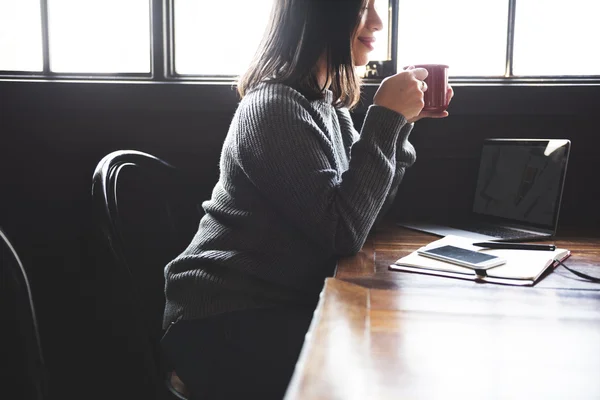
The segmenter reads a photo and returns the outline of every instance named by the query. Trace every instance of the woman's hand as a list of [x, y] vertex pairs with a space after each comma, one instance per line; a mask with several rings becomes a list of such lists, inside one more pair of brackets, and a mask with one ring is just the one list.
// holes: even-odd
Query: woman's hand
[[402, 114], [409, 122], [424, 117], [422, 110], [424, 106], [423, 96], [427, 88], [424, 80], [428, 75], [428, 71], [423, 68], [413, 68], [415, 69], [406, 70], [383, 80], [374, 97], [373, 103], [377, 105], [382, 106]]
[[[447, 111], [440, 112], [430, 111], [421, 111], [421, 113], [415, 117], [413, 118], [409, 118], [407, 122], [411, 123], [415, 122], [423, 118], [444, 118], [448, 116], [449, 115]], [[447, 91], [448, 104], [449, 104], [454, 94], [452, 87], [448, 84], [448, 93]]]

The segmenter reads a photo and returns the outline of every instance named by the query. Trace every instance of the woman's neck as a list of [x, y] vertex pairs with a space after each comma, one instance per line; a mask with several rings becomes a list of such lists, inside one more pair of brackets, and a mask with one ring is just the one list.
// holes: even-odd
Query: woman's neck
[[317, 62], [317, 77], [320, 88], [329, 89], [331, 82], [331, 76], [327, 72], [327, 63], [326, 56], [324, 53]]

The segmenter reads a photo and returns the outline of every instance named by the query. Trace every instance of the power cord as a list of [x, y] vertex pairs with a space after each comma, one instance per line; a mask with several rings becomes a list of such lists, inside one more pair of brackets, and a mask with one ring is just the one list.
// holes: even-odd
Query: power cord
[[563, 263], [563, 262], [559, 260], [555, 260], [558, 264], [562, 266], [570, 272], [579, 277], [592, 282], [596, 283], [600, 283], [600, 278], [591, 276], [575, 270], [570, 268]]

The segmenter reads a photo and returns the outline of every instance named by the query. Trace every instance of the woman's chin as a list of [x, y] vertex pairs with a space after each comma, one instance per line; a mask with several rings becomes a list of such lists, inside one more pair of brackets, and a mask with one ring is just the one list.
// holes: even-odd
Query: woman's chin
[[354, 60], [354, 65], [357, 67], [363, 67], [367, 65], [369, 61], [369, 58], [366, 56], [356, 56]]

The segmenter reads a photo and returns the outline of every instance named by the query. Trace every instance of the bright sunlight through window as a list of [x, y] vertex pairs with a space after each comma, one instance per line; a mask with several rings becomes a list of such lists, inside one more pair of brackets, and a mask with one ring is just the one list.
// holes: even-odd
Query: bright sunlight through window
[[600, 0], [571, 0], [567, 3], [563, 0], [518, 0], [516, 10], [514, 63], [514, 75], [600, 75]]
[[[175, 70], [180, 75], [238, 75], [244, 72], [255, 53], [267, 24], [273, 0], [236, 0], [215, 2], [214, 0], [175, 0]], [[371, 56], [371, 60], [388, 60], [388, 36], [388, 2], [384, 0], [377, 0], [375, 4], [384, 26], [381, 32], [377, 33], [377, 45]]]
[[[398, 0], [398, 71], [411, 64], [434, 63], [449, 64], [451, 77], [503, 77], [505, 73], [508, 30], [508, 7], [511, 0]], [[152, 62], [151, 0], [46, 0], [48, 15], [48, 47], [50, 72], [60, 74], [150, 74]], [[173, 39], [174, 70], [178, 76], [235, 76], [244, 72], [256, 51], [267, 24], [273, 0], [171, 0], [173, 4]], [[513, 72], [516, 77], [573, 76], [600, 77], [600, 53], [597, 49], [600, 36], [600, 0], [517, 0], [515, 10]], [[41, 0], [0, 0], [0, 71], [34, 73], [44, 73]], [[376, 33], [377, 42], [370, 56], [371, 61], [391, 60], [390, 11], [389, 0], [376, 0], [375, 5], [384, 25], [382, 30]], [[169, 6], [170, 1], [156, 2]], [[155, 36], [162, 31], [155, 29]]]
[[48, 0], [50, 61], [50, 68], [52, 72], [67, 73], [147, 73], [151, 71], [150, 57], [151, 53], [150, 40], [150, 0]]
[[251, 60], [262, 37], [267, 23], [273, 0], [237, 0], [225, 1], [203, 0], [175, 0], [174, 4], [175, 18], [175, 69], [178, 74], [229, 75], [238, 75], [243, 72]]
[[0, 70], [11, 71], [43, 71], [42, 38], [40, 0], [0, 0]]
[[370, 61], [383, 61], [391, 59], [391, 54], [389, 54], [389, 20], [390, 16], [389, 7], [389, 1], [385, 0], [375, 0], [375, 7], [378, 14], [382, 21], [383, 25], [382, 30], [375, 33], [377, 39], [374, 50], [370, 55]]
[[398, 55], [398, 71], [411, 64], [432, 63], [446, 64], [450, 66], [449, 72], [451, 76], [504, 76], [506, 60], [508, 0], [430, 0], [404, 1], [400, 0], [399, 5]]

